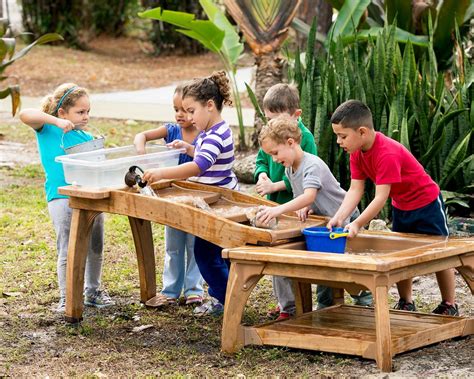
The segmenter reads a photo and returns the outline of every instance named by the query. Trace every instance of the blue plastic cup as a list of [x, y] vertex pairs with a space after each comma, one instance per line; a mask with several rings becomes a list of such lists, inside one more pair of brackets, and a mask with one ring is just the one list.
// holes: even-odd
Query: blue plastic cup
[[323, 252], [336, 253], [343, 254], [345, 250], [346, 242], [347, 238], [345, 236], [339, 237], [332, 239], [330, 237], [331, 232], [338, 233], [341, 233], [345, 230], [342, 228], [333, 228], [332, 231], [325, 227], [311, 227], [303, 229], [303, 234], [305, 237], [307, 249], [308, 251]]

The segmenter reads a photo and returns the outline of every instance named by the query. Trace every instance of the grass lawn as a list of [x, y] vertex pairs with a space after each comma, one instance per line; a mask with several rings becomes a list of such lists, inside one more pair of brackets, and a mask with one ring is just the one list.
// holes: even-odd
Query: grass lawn
[[[79, 325], [66, 324], [53, 310], [58, 300], [55, 237], [48, 213], [43, 188], [43, 173], [39, 163], [0, 169], [1, 230], [0, 259], [0, 337], [0, 376], [24, 377], [29, 376], [53, 377], [66, 376], [110, 377], [125, 376], [153, 376], [168, 375], [179, 377], [186, 375], [201, 376], [304, 376], [357, 376], [379, 374], [374, 362], [350, 356], [303, 351], [297, 349], [248, 347], [233, 356], [225, 356], [220, 351], [220, 335], [222, 319], [209, 317], [199, 320], [193, 316], [191, 308], [175, 306], [163, 311], [147, 309], [139, 303], [138, 273], [131, 232], [126, 217], [106, 214], [103, 285], [118, 304], [114, 307], [98, 310], [86, 308], [83, 322]], [[440, 355], [447, 359], [438, 361], [436, 367], [449, 368], [454, 360], [469, 354], [472, 338], [443, 344], [440, 351], [434, 347], [396, 357], [396, 366], [422, 359], [431, 353], [436, 360]], [[264, 322], [267, 309], [274, 304], [270, 279], [265, 277], [257, 286], [246, 309], [244, 320], [248, 323]], [[136, 132], [154, 126], [143, 123], [131, 126], [119, 121], [94, 120], [93, 124], [107, 134], [107, 147], [130, 144]], [[0, 132], [7, 141], [35, 145], [33, 132], [23, 125], [11, 123], [0, 126]], [[160, 289], [164, 253], [163, 226], [154, 224], [153, 229], [156, 255], [157, 283]], [[430, 309], [434, 303], [424, 300], [421, 309]], [[149, 329], [136, 332], [134, 328], [151, 324]], [[469, 367], [469, 360], [464, 359], [464, 367]], [[417, 368], [412, 374], [422, 374]], [[451, 346], [449, 352], [445, 351], [445, 346]]]

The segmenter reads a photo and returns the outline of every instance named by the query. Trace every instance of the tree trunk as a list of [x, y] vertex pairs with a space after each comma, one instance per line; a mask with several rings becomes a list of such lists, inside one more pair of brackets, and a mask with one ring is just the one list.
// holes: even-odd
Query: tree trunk
[[[257, 66], [256, 75], [255, 94], [260, 105], [262, 106], [264, 95], [271, 86], [282, 82], [283, 74], [282, 70], [283, 62], [277, 50], [269, 53], [260, 55], [255, 57], [256, 65]], [[263, 125], [262, 121], [255, 115], [254, 123], [255, 129], [251, 139], [252, 146], [258, 149], [258, 136]]]
[[[306, 24], [311, 25], [315, 16], [317, 16], [317, 31], [321, 33], [326, 35], [329, 30], [332, 23], [332, 6], [325, 0], [303, 0], [298, 8], [298, 12], [296, 17], [300, 19], [306, 23]], [[307, 38], [308, 37], [298, 32], [297, 37], [298, 45], [300, 49], [305, 50]], [[317, 42], [319, 48], [321, 48], [320, 44]]]

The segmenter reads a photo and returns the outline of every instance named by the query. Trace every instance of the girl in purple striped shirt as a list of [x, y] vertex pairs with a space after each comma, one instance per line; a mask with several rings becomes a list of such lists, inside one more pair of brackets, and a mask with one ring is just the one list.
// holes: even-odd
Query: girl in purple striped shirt
[[[221, 112], [224, 104], [231, 106], [229, 81], [224, 71], [214, 73], [208, 77], [194, 80], [183, 88], [182, 103], [190, 121], [200, 132], [195, 146], [177, 139], [168, 145], [173, 147], [186, 149], [186, 153], [194, 158], [192, 162], [185, 163], [178, 166], [149, 170], [144, 173], [143, 179], [152, 182], [164, 179], [187, 179], [205, 184], [218, 186], [233, 189], [238, 189], [237, 179], [232, 170], [234, 158], [234, 149], [232, 132], [229, 126], [221, 117]], [[194, 310], [195, 314], [199, 316], [208, 314], [217, 315], [222, 314], [230, 263], [221, 257], [222, 248], [196, 236], [194, 250], [195, 258], [204, 280], [208, 283], [210, 299]]]

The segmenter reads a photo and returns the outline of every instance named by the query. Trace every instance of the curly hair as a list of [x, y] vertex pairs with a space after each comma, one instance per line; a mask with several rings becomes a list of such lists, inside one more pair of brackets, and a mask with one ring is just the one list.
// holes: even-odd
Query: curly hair
[[286, 114], [282, 114], [277, 117], [271, 120], [265, 125], [263, 127], [259, 135], [259, 143], [262, 144], [265, 139], [270, 139], [278, 144], [284, 144], [290, 138], [294, 139], [296, 143], [301, 143], [302, 134], [297, 121], [292, 117]]
[[186, 97], [191, 97], [203, 104], [209, 100], [213, 100], [218, 110], [221, 111], [223, 107], [223, 104], [228, 105], [232, 105], [231, 96], [231, 91], [228, 78], [225, 71], [220, 71], [216, 72], [213, 72], [210, 76], [193, 80], [192, 82], [185, 85], [182, 90], [182, 95], [183, 99]]
[[84, 96], [88, 96], [88, 93], [86, 89], [78, 86], [74, 83], [64, 83], [56, 88], [53, 93], [48, 95], [43, 99], [41, 108], [43, 112], [57, 117], [58, 110], [61, 108], [68, 112], [69, 108], [73, 107], [78, 99]]

